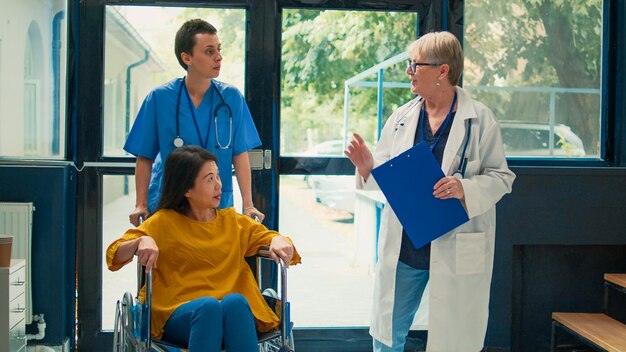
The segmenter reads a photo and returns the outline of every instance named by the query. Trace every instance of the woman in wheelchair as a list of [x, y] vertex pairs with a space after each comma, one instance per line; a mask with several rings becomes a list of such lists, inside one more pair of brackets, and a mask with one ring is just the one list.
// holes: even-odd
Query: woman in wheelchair
[[[271, 257], [277, 262], [281, 259], [288, 264], [300, 264], [300, 257], [290, 239], [268, 229], [259, 222], [235, 212], [234, 208], [217, 209], [220, 202], [221, 186], [215, 155], [201, 148], [187, 146], [177, 149], [168, 156], [165, 166], [163, 191], [157, 211], [137, 228], [130, 229], [107, 248], [107, 266], [114, 272], [133, 260], [135, 254], [147, 270], [153, 269], [153, 289], [151, 331], [154, 337], [188, 347], [190, 352], [221, 351], [222, 345], [229, 351], [257, 351], [257, 331], [266, 332], [278, 327], [280, 321], [263, 298], [250, 268], [244, 258], [256, 254], [261, 247], [269, 245]], [[144, 288], [139, 296], [140, 300], [144, 299]]]

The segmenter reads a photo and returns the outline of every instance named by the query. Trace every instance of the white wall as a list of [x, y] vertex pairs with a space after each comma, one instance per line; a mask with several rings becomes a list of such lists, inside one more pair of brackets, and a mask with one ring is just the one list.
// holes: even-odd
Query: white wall
[[[104, 99], [104, 147], [105, 155], [112, 156], [119, 156], [126, 155], [122, 148], [126, 139], [126, 70], [132, 64], [145, 59], [146, 43], [140, 44], [141, 39], [128, 33], [134, 31], [130, 29], [131, 24], [126, 23], [127, 28], [122, 28], [118, 22], [113, 20], [114, 10], [109, 9], [106, 14], [107, 18], [106, 23], [104, 72], [105, 76]], [[157, 86], [166, 82], [155, 82], [153, 78], [155, 72], [162, 70], [152, 51], [150, 59], [146, 62], [133, 68], [131, 74], [129, 117], [131, 127], [146, 95]], [[124, 195], [124, 176], [112, 176], [103, 178], [104, 193], [106, 197], [102, 200], [106, 204]], [[130, 194], [135, 190], [134, 179], [131, 178], [128, 184]]]
[[[33, 22], [38, 29], [41, 42], [38, 48], [34, 48], [33, 54], [37, 56], [35, 61], [42, 65], [38, 68], [42, 73], [40, 82], [38, 105], [37, 127], [41, 133], [39, 137], [40, 154], [44, 156], [49, 155], [52, 138], [52, 83], [52, 23], [54, 15], [66, 6], [63, 1], [21, 0], [23, 1], [4, 1], [0, 3], [0, 156], [24, 156], [24, 60], [29, 28]], [[65, 107], [63, 102], [61, 109], [61, 132], [65, 129], [64, 115]], [[62, 56], [61, 73], [63, 82], [65, 75], [64, 52]], [[61, 99], [65, 101], [65, 82], [61, 86]], [[65, 29], [61, 34], [63, 44], [62, 51], [65, 51]]]

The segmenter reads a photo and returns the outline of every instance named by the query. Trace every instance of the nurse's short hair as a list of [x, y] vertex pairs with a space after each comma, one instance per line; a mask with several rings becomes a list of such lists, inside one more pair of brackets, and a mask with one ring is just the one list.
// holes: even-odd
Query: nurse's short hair
[[181, 54], [182, 52], [190, 54], [196, 43], [196, 34], [216, 34], [217, 30], [213, 25], [201, 19], [193, 19], [185, 22], [178, 30], [175, 37], [175, 51], [176, 57], [180, 65], [186, 70], [188, 69], [187, 65], [182, 61]]
[[186, 215], [190, 209], [190, 205], [185, 195], [188, 190], [194, 187], [195, 181], [202, 167], [208, 162], [215, 162], [217, 165], [217, 157], [212, 153], [202, 148], [195, 146], [183, 146], [172, 151], [167, 158], [165, 162], [163, 178], [163, 186], [161, 195], [157, 210], [162, 209], [169, 209], [174, 210], [181, 214]]
[[422, 36], [408, 46], [407, 50], [410, 57], [420, 56], [421, 60], [429, 63], [448, 64], [449, 68], [448, 79], [451, 85], [455, 86], [458, 85], [464, 68], [464, 58], [460, 42], [451, 32], [430, 32]]

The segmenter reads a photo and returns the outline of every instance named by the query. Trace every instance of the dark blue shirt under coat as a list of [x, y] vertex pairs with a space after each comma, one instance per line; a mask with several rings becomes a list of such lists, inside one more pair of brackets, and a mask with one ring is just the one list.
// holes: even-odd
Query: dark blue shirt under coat
[[[422, 247], [415, 249], [405, 230], [403, 228], [401, 248], [399, 259], [403, 263], [416, 269], [425, 270], [429, 270], [430, 260], [430, 251], [431, 247], [430, 243]], [[450, 131], [456, 112], [453, 112], [450, 117], [450, 122], [442, 129], [444, 122], [436, 134], [441, 134], [439, 140], [433, 150], [434, 157], [441, 167], [443, 155]], [[425, 110], [424, 115], [424, 133], [425, 141], [430, 147], [435, 141], [438, 135], [433, 135], [428, 118], [428, 114]], [[422, 142], [421, 123], [421, 118], [417, 126], [414, 139], [414, 145]]]

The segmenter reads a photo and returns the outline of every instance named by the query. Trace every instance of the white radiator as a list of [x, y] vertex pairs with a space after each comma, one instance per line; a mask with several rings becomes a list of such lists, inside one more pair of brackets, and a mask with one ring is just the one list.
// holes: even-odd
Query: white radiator
[[25, 288], [26, 311], [25, 312], [25, 323], [29, 325], [32, 321], [32, 315], [31, 268], [31, 254], [32, 224], [33, 212], [35, 208], [32, 203], [8, 203], [0, 202], [0, 234], [10, 235], [14, 237], [12, 248], [12, 259], [25, 259], [25, 269], [26, 273]]

